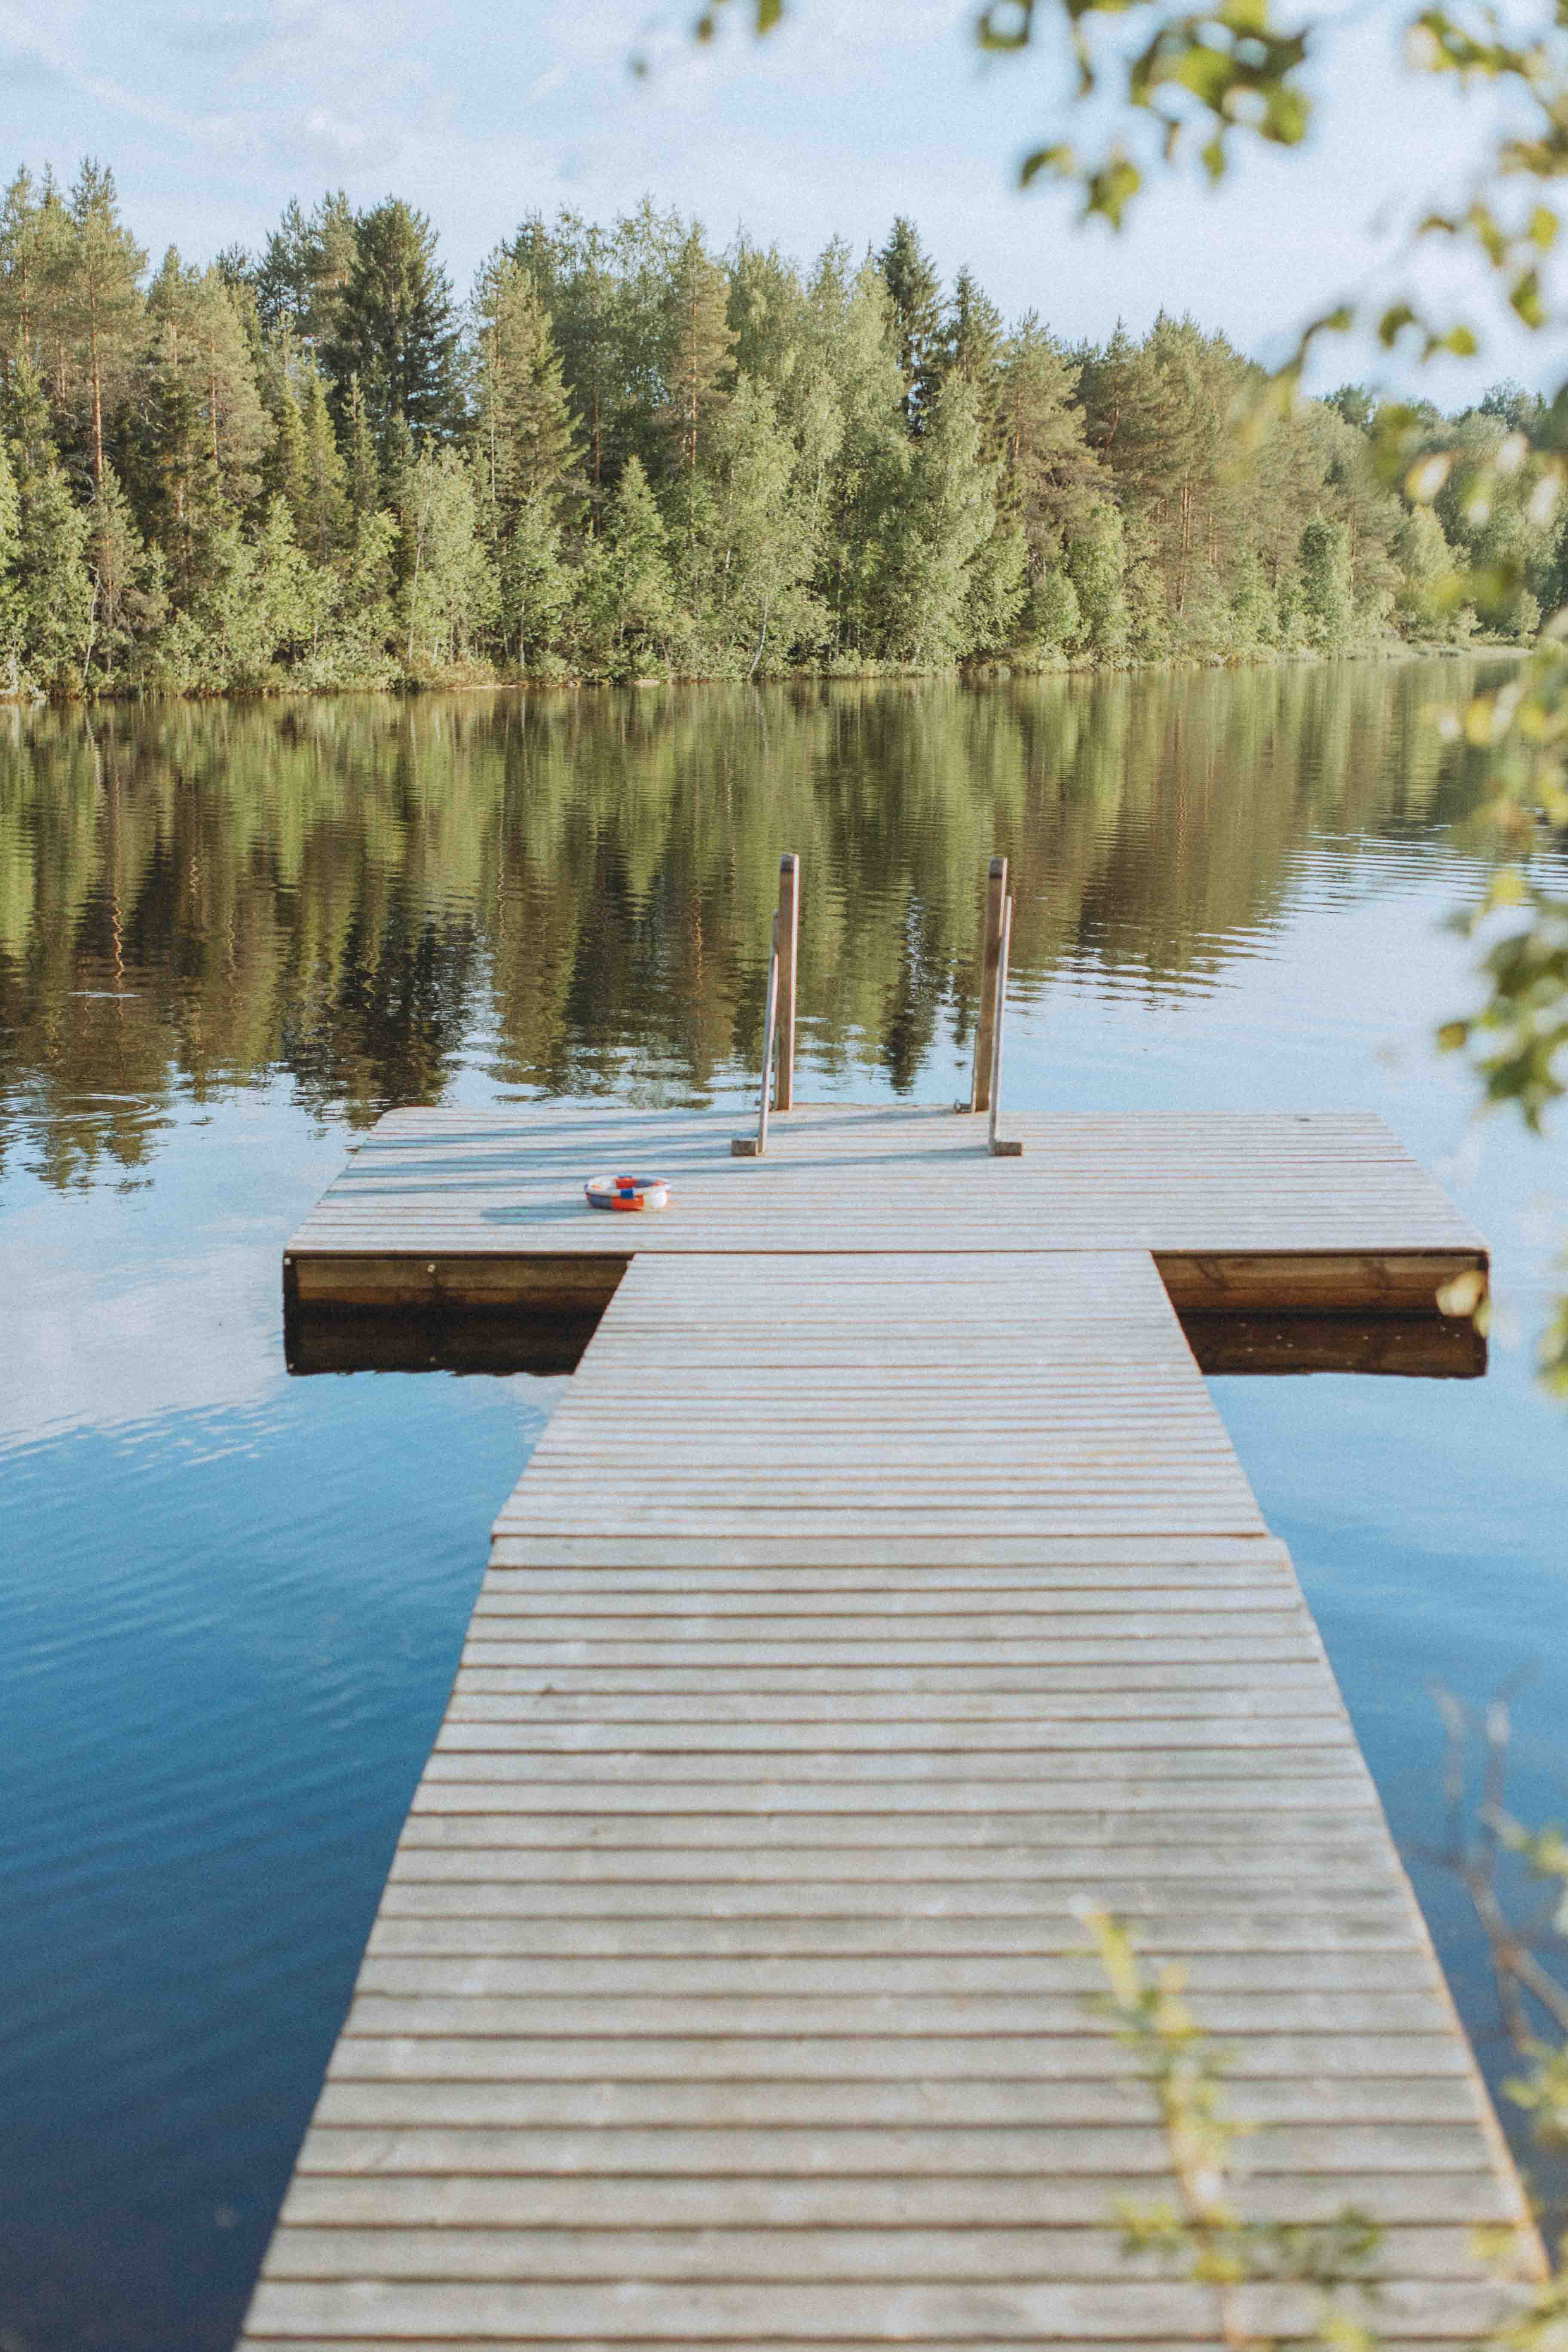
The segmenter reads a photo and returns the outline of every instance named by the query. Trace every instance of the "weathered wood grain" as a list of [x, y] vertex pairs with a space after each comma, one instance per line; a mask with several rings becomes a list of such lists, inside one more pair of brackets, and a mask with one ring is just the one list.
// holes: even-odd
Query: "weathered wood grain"
[[[1438, 1290], [1462, 1272], [1486, 1270], [1485, 1246], [1375, 1117], [1338, 1113], [1007, 1117], [1023, 1159], [992, 1160], [982, 1118], [908, 1108], [796, 1107], [771, 1140], [765, 1161], [736, 1161], [729, 1152], [732, 1114], [564, 1108], [552, 1103], [492, 1113], [403, 1111], [384, 1118], [292, 1240], [285, 1259], [289, 1297], [302, 1308], [331, 1304], [433, 1314], [514, 1305], [534, 1313], [594, 1314], [607, 1303], [630, 1255], [859, 1254], [868, 1265], [908, 1254], [1152, 1251], [1178, 1310], [1208, 1318], [1289, 1313], [1436, 1318]], [[669, 1178], [671, 1207], [655, 1217], [595, 1215], [582, 1195], [586, 1176], [631, 1163]], [[721, 1270], [710, 1266], [709, 1292], [721, 1297]]]
[[[1523, 2203], [1285, 1549], [1266, 1531], [1149, 1252], [1120, 1200], [1115, 1247], [1013, 1245], [1007, 1216], [974, 1248], [789, 1248], [725, 1239], [605, 1262], [619, 1286], [498, 1528], [447, 1714], [416, 1794], [244, 2337], [259, 2347], [783, 2347], [1216, 2346], [1213, 2294], [1121, 2250], [1114, 2200], [1169, 2193], [1169, 2158], [1152, 2095], [1091, 1999], [1100, 1980], [1079, 1916], [1086, 1898], [1125, 1916], [1151, 1961], [1179, 1964], [1197, 2021], [1229, 2045], [1244, 2210], [1260, 2220], [1323, 2221], [1352, 2201], [1383, 2223], [1377, 2326], [1407, 2349], [1466, 2341], [1500, 2305], [1470, 2243], [1476, 2222], [1525, 2222]], [[1432, 1208], [1373, 1126], [1235, 1144], [1280, 1191], [1255, 1216], [1300, 1238], [1326, 1148], [1360, 1160], [1331, 1214], [1415, 1219], [1422, 1282], [1473, 1241]], [[413, 1183], [430, 1213], [474, 1218], [474, 1154], [506, 1197], [506, 1129], [446, 1114], [371, 1174]], [[769, 1139], [806, 1180], [831, 1181], [833, 1123], [794, 1110]], [[1113, 1122], [1082, 1122], [1079, 1203], [1129, 1185]], [[1176, 1199], [1226, 1178], [1226, 1139], [1194, 1123], [1166, 1169]], [[1306, 2289], [1249, 2289], [1251, 2323], [1301, 2334], [1318, 2313]], [[626, 1131], [589, 1114], [560, 1122], [563, 1158]]]

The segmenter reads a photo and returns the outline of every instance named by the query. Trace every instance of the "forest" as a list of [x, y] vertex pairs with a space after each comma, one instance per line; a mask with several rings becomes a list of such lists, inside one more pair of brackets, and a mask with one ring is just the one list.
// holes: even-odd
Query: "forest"
[[1552, 413], [1511, 384], [1455, 418], [1418, 405], [1403, 410], [1404, 480], [1379, 472], [1373, 398], [1360, 385], [1266, 411], [1260, 366], [1189, 318], [1069, 347], [1035, 312], [1008, 323], [966, 269], [945, 288], [908, 219], [862, 257], [837, 240], [807, 268], [742, 237], [715, 254], [700, 226], [648, 204], [610, 225], [528, 216], [458, 299], [428, 219], [395, 196], [357, 211], [342, 192], [289, 206], [259, 254], [235, 247], [199, 266], [171, 248], [154, 267], [124, 216], [111, 172], [86, 161], [69, 187], [18, 171], [0, 203], [0, 696], [22, 699], [656, 677], [721, 677], [1226, 661], [1529, 637], [1568, 596], [1568, 537], [1529, 459], [1554, 438]]

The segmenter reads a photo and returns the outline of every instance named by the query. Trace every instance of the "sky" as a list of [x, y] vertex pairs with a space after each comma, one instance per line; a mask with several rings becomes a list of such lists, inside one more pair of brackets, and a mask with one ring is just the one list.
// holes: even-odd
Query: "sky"
[[[396, 192], [430, 214], [459, 292], [487, 252], [527, 214], [567, 207], [603, 220], [648, 196], [701, 220], [720, 247], [738, 231], [807, 259], [837, 233], [859, 248], [880, 244], [895, 214], [911, 216], [946, 278], [966, 262], [1009, 318], [1031, 310], [1068, 341], [1146, 327], [1162, 308], [1194, 317], [1266, 361], [1284, 356], [1300, 322], [1360, 287], [1405, 289], [1398, 229], [1415, 207], [1458, 193], [1485, 116], [1404, 71], [1389, 9], [1354, 5], [1318, 70], [1319, 124], [1303, 152], [1250, 155], [1216, 196], [1188, 179], [1161, 186], [1119, 237], [1097, 224], [1080, 230], [1064, 192], [1017, 193], [1017, 158], [1069, 122], [1060, 54], [984, 61], [973, 49], [963, 0], [795, 0], [780, 31], [757, 45], [737, 25], [707, 49], [689, 38], [696, 0], [650, 9], [633, 0], [0, 0], [0, 171], [48, 163], [68, 178], [84, 152], [113, 165], [131, 225], [157, 258], [170, 243], [198, 262], [233, 241], [258, 247], [288, 198], [342, 185], [357, 205]], [[1480, 373], [1544, 384], [1568, 370], [1563, 350], [1520, 331], [1489, 336]], [[1331, 342], [1315, 371], [1320, 381], [1415, 379], [1367, 347]], [[1447, 401], [1466, 381], [1451, 370], [1419, 387]]]

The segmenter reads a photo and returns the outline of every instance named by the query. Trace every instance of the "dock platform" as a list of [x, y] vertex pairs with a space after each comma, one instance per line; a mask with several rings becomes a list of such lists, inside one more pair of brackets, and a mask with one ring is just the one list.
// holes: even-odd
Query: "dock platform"
[[[730, 1160], [728, 1119], [548, 1108], [398, 1114], [382, 1123], [288, 1249], [295, 1303], [597, 1315], [574, 1380], [501, 1516], [447, 1716], [403, 1832], [355, 1991], [246, 2325], [247, 2352], [510, 2347], [1092, 2347], [1115, 2352], [1310, 2336], [1322, 2314], [1316, 2289], [1258, 2282], [1222, 2316], [1215, 2290], [1121, 2247], [1116, 2202], [1169, 2199], [1172, 2164], [1152, 2090], [1090, 2000], [1100, 1980], [1080, 1916], [1087, 1901], [1123, 1916], [1151, 1961], [1183, 1965], [1196, 2021], [1229, 2052], [1228, 2105], [1257, 2128], [1240, 2144], [1235, 2201], [1250, 2220], [1317, 2222], [1352, 2205], [1383, 2225], [1374, 2320], [1384, 2347], [1469, 2344], [1500, 2306], [1470, 2242], [1477, 2223], [1514, 2224], [1523, 2269], [1540, 2260], [1521, 2193], [1285, 1549], [1268, 1532], [1175, 1311], [1436, 1314], [1440, 1287], [1487, 1265], [1484, 1246], [1377, 1121], [1359, 1118], [1012, 1120], [1024, 1157], [991, 1160], [974, 1119], [941, 1112], [790, 1110], [760, 1162]], [[630, 1165], [669, 1177], [668, 1212], [623, 1220], [585, 1211], [583, 1179]]]

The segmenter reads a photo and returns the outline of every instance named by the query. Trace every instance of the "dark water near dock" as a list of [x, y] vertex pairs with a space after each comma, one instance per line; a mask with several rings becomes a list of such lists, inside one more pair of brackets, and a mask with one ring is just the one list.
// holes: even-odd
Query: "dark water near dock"
[[363, 1128], [391, 1104], [603, 1093], [646, 1103], [749, 1100], [760, 1044], [767, 929], [780, 850], [803, 853], [799, 1094], [949, 1101], [966, 1089], [982, 874], [993, 847], [1011, 856], [1016, 896], [1005, 1096], [1019, 1109], [1370, 1107], [1384, 1116], [1494, 1244], [1500, 1318], [1487, 1380], [1219, 1379], [1215, 1391], [1271, 1525], [1290, 1545], [1466, 2020], [1494, 2079], [1512, 2064], [1465, 1898], [1436, 1864], [1441, 1746], [1427, 1677], [1477, 1702], [1525, 1661], [1537, 1672], [1518, 1703], [1513, 1802], [1527, 1819], [1568, 1814], [1568, 1417], [1533, 1388], [1529, 1360], [1568, 1222], [1563, 1144], [1472, 1121], [1469, 1082], [1429, 1046], [1434, 1024], [1469, 1001], [1468, 950], [1442, 923], [1480, 888], [1466, 754], [1442, 747], [1427, 714], [1475, 674], [1454, 663], [1027, 684], [687, 691], [0, 716], [0, 2352], [201, 2352], [230, 2343], [337, 2030], [399, 1824], [441, 1714], [494, 1515], [562, 1390], [559, 1377], [287, 1377], [279, 1317], [279, 1248]]

